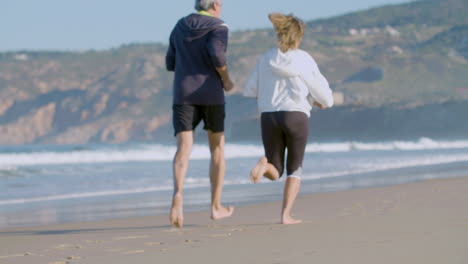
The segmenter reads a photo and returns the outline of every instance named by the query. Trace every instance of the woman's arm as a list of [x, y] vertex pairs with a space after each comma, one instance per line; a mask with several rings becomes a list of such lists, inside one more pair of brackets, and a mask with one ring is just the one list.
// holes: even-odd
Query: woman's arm
[[332, 90], [330, 89], [329, 84], [325, 77], [321, 73], [317, 65], [311, 56], [310, 58], [312, 60], [308, 64], [308, 70], [301, 76], [306, 84], [313, 99], [324, 108], [328, 107], [332, 107], [334, 103]]
[[258, 96], [258, 77], [259, 71], [258, 66], [259, 68], [259, 62], [257, 62], [244, 87], [243, 94], [244, 96], [249, 97], [253, 97], [257, 98]]

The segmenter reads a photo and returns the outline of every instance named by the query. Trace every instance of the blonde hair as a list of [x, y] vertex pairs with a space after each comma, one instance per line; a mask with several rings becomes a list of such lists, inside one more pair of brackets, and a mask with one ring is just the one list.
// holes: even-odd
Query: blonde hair
[[304, 32], [305, 25], [303, 21], [296, 17], [291, 14], [290, 15], [286, 15], [278, 13], [270, 13], [268, 17], [272, 23], [277, 34], [279, 47], [282, 52], [286, 52], [291, 49], [297, 49], [301, 43]]

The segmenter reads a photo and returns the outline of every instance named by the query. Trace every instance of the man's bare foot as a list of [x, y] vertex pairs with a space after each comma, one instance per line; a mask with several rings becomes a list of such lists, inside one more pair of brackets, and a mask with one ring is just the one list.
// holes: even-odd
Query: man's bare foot
[[234, 208], [235, 207], [230, 206], [228, 207], [221, 207], [218, 209], [212, 208], [211, 217], [211, 219], [216, 220], [218, 220], [229, 217], [233, 214]]
[[254, 184], [258, 183], [263, 176], [265, 174], [268, 162], [266, 157], [262, 157], [257, 163], [255, 167], [252, 169], [250, 173], [250, 177], [252, 181]]
[[297, 224], [302, 223], [302, 220], [295, 219], [290, 216], [283, 216], [281, 220], [281, 224], [287, 224], [285, 225], [292, 224]]
[[175, 196], [174, 194], [172, 206], [170, 214], [170, 223], [174, 226], [178, 228], [182, 228], [183, 226], [183, 196], [180, 194], [176, 194]]

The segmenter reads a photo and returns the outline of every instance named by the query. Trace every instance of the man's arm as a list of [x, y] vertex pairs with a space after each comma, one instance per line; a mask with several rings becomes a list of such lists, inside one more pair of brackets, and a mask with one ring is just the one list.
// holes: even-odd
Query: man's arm
[[228, 36], [228, 28], [224, 26], [220, 26], [220, 27], [216, 29], [212, 32], [207, 44], [209, 54], [211, 58], [213, 64], [220, 77], [222, 80], [225, 91], [229, 91], [232, 90], [233, 86], [228, 70], [227, 64], [226, 55]]
[[222, 80], [224, 89], [227, 93], [228, 92], [233, 89], [233, 83], [230, 78], [228, 70], [227, 65], [224, 66], [219, 68], [216, 68], [216, 70], [220, 76]]
[[169, 71], [175, 71], [175, 62], [176, 52], [175, 47], [173, 41], [173, 33], [171, 33], [168, 50], [167, 49], [166, 58], [166, 69]]

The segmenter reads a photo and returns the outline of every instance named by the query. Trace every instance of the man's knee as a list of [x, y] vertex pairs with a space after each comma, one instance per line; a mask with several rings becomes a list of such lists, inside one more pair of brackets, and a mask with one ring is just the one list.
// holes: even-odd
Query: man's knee
[[177, 152], [182, 153], [190, 153], [193, 145], [192, 142], [186, 142], [183, 141], [179, 142], [179, 143], [177, 147]]
[[215, 144], [210, 146], [210, 151], [212, 155], [213, 155], [217, 154], [215, 155], [223, 154], [224, 152], [224, 144], [222, 143], [218, 143], [220, 144]]
[[221, 145], [217, 146], [216, 146], [212, 148], [211, 149], [211, 158], [213, 162], [218, 163], [222, 162], [224, 159], [224, 147]]
[[187, 159], [187, 161], [189, 157], [192, 149], [192, 145], [193, 145], [191, 141], [183, 141], [183, 140], [178, 142], [176, 156], [177, 157], [180, 159]]
[[193, 143], [193, 132], [191, 131], [184, 131], [186, 132], [181, 132], [177, 134], [177, 151], [186, 152], [191, 150]]
[[175, 156], [173, 161], [174, 167], [181, 168], [188, 167], [189, 159], [189, 155], [181, 153], [182, 152], [177, 152]]
[[218, 163], [223, 161], [224, 159], [224, 140], [211, 140], [210, 143], [210, 148], [211, 158], [213, 162]]
[[223, 152], [224, 150], [224, 132], [214, 133], [210, 131], [209, 130], [208, 134], [210, 149], [210, 151], [212, 154], [216, 152]]
[[192, 148], [193, 142], [192, 138], [185, 135], [186, 136], [180, 136], [178, 137], [177, 150], [174, 159], [174, 164], [178, 166], [179, 167], [188, 164], [189, 159]]

